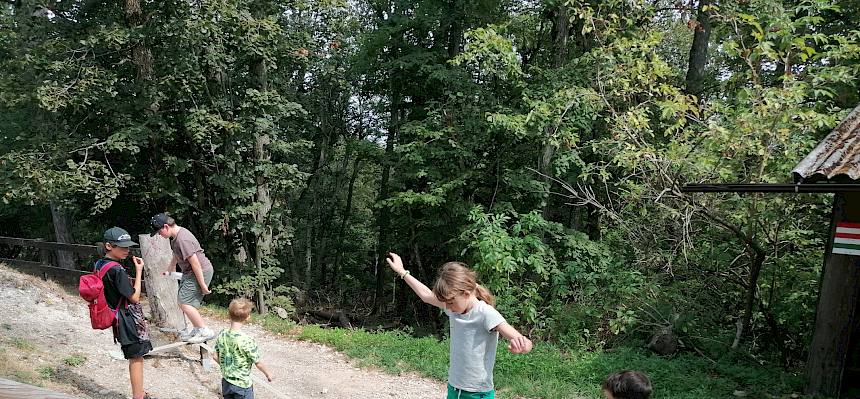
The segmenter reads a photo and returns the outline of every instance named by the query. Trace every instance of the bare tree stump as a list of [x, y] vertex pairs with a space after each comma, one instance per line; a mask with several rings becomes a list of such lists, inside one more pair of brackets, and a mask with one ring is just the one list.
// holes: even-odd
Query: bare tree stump
[[664, 326], [654, 333], [648, 345], [649, 349], [662, 356], [672, 355], [676, 353], [678, 349], [678, 340], [671, 326]]
[[145, 262], [144, 273], [144, 281], [146, 281], [146, 290], [153, 320], [156, 326], [167, 329], [181, 330], [185, 328], [185, 319], [178, 305], [178, 282], [170, 277], [163, 276], [162, 272], [166, 271], [173, 257], [173, 253], [167, 239], [159, 236], [150, 237], [147, 233], [138, 236], [142, 255]]
[[310, 310], [306, 312], [306, 313], [321, 319], [326, 320], [330, 324], [337, 325], [344, 328], [352, 328], [351, 323], [347, 315], [343, 312], [338, 310], [331, 312], [319, 310]]

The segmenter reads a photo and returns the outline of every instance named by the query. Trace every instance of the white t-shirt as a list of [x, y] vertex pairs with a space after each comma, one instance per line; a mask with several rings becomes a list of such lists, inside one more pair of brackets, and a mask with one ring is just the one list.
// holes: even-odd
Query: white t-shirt
[[443, 310], [449, 316], [450, 328], [450, 361], [448, 373], [448, 381], [451, 386], [468, 392], [486, 392], [494, 389], [493, 378], [493, 371], [498, 341], [498, 332], [490, 331], [505, 321], [502, 315], [493, 307], [480, 300], [475, 300], [474, 305], [466, 314], [455, 313], [447, 309]]

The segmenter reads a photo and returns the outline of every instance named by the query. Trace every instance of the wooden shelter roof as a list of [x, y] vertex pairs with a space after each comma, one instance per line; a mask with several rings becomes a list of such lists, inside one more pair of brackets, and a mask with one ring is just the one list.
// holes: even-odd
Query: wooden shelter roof
[[795, 182], [810, 183], [824, 180], [844, 182], [860, 180], [860, 104], [823, 140], [792, 171]]

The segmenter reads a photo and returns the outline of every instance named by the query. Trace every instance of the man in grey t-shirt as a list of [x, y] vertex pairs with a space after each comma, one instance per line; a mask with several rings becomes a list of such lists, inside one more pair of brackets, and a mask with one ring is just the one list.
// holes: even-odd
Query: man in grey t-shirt
[[197, 308], [202, 305], [203, 297], [211, 292], [208, 287], [214, 273], [213, 266], [206, 256], [196, 237], [188, 230], [176, 224], [175, 220], [165, 213], [160, 213], [152, 217], [151, 224], [154, 230], [151, 235], [157, 234], [171, 240], [170, 244], [174, 254], [173, 258], [164, 274], [172, 273], [178, 264], [183, 274], [179, 283], [178, 300], [180, 308], [192, 323], [193, 328], [182, 332], [179, 337], [185, 341], [195, 343], [203, 342], [213, 338], [215, 333], [207, 327]]

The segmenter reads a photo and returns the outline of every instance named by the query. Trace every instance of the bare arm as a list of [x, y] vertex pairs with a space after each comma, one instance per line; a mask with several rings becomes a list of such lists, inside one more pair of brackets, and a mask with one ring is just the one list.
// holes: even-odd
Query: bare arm
[[266, 377], [269, 382], [273, 382], [273, 378], [272, 376], [269, 372], [267, 368], [261, 361], [259, 361], [255, 363], [255, 365]]
[[176, 266], [179, 260], [179, 258], [174, 254], [170, 262], [169, 262], [167, 270], [164, 273], [164, 275], [168, 275], [176, 270]]
[[508, 349], [511, 353], [520, 354], [524, 354], [530, 352], [533, 345], [531, 341], [520, 333], [513, 327], [506, 322], [501, 323], [493, 329], [498, 331], [503, 337], [509, 341]]
[[139, 303], [141, 294], [142, 275], [142, 271], [144, 266], [144, 261], [140, 258], [136, 257], [132, 257], [133, 262], [135, 266], [134, 292], [132, 296], [128, 298], [129, 302], [135, 303]]
[[211, 293], [211, 291], [209, 290], [204, 278], [201, 265], [196, 254], [196, 252], [187, 258], [187, 260], [191, 266], [192, 270], [201, 289], [204, 295]]
[[[410, 274], [404, 276], [403, 279], [407, 284], [423, 302], [445, 310], [445, 304], [437, 299], [433, 293], [432, 290]], [[389, 255], [386, 259], [386, 261], [394, 272], [401, 277], [406, 273], [401, 259], [396, 253], [389, 253]]]

